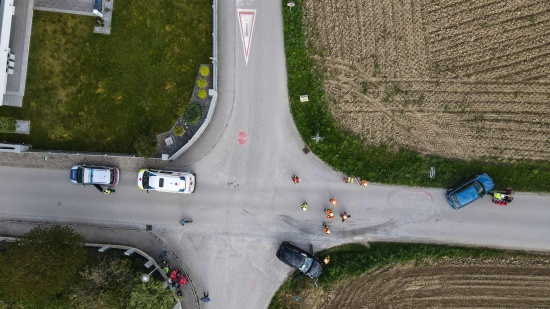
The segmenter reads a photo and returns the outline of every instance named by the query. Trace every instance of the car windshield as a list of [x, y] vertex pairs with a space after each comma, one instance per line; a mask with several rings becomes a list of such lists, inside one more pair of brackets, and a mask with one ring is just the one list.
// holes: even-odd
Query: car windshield
[[83, 183], [84, 168], [80, 167], [77, 169], [76, 178], [77, 183]]
[[475, 181], [473, 184], [473, 185], [478, 193], [480, 195], [478, 196], [483, 196], [485, 194], [485, 190], [484, 188], [479, 181]]
[[145, 188], [149, 188], [149, 173], [148, 171], [144, 171], [143, 175], [142, 176], [142, 187]]
[[304, 273], [305, 273], [310, 269], [313, 262], [313, 259], [308, 257], [305, 257], [304, 263], [299, 267], [299, 270]]

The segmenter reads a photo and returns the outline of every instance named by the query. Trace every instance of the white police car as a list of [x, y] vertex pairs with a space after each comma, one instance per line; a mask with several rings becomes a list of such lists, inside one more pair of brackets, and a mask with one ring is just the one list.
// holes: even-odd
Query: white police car
[[195, 175], [189, 172], [179, 172], [145, 169], [141, 169], [138, 174], [138, 178], [137, 182], [139, 189], [150, 191], [151, 190], [163, 192], [182, 193], [188, 194], [194, 192], [195, 188]]
[[109, 185], [113, 186], [118, 184], [120, 172], [118, 168], [113, 167], [97, 166], [76, 165], [71, 168], [70, 175], [70, 179], [72, 183], [79, 184], [88, 185], [86, 184], [95, 185]]

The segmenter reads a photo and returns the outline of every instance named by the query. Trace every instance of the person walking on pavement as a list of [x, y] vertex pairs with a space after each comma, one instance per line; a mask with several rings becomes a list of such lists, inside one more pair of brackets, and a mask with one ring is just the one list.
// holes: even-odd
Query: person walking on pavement
[[209, 292], [204, 291], [206, 292], [203, 292], [203, 297], [200, 298], [201, 301], [205, 302], [209, 302], [210, 300], [208, 293]]
[[330, 202], [333, 206], [337, 206], [337, 202], [335, 198], [333, 197], [331, 197], [329, 201], [330, 201]]
[[294, 183], [294, 184], [298, 184], [300, 182], [300, 178], [296, 175], [294, 175], [293, 174], [292, 179]]
[[169, 262], [165, 259], [167, 254], [167, 251], [163, 251], [159, 256], [159, 258], [160, 262], [164, 265], [167, 265], [168, 263]]
[[342, 222], [346, 222], [350, 217], [350, 215], [348, 215], [345, 211], [342, 215], [341, 213]]
[[307, 202], [305, 202], [301, 204], [301, 207], [303, 211], [307, 211], [307, 205], [308, 207]]
[[329, 235], [331, 232], [328, 226], [329, 225], [324, 224], [323, 230], [325, 235]]
[[326, 214], [326, 218], [330, 219], [334, 219], [334, 214], [331, 209], [325, 209]]

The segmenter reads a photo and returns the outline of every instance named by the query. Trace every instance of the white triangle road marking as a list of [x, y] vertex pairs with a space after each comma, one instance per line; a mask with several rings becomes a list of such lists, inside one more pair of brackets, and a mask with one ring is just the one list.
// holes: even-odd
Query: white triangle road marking
[[239, 22], [241, 36], [243, 44], [243, 49], [245, 58], [246, 66], [248, 62], [250, 48], [251, 44], [254, 25], [255, 19], [256, 9], [237, 9], [238, 18]]

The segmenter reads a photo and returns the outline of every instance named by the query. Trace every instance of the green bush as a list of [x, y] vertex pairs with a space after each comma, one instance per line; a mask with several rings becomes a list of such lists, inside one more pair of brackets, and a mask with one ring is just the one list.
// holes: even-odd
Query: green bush
[[204, 78], [200, 78], [197, 82], [198, 87], [201, 88], [205, 88], [207, 86], [207, 82]]
[[157, 141], [155, 136], [153, 135], [143, 135], [137, 139], [134, 143], [134, 148], [139, 156], [146, 158], [150, 158], [156, 155], [157, 151], [156, 147], [157, 145]]
[[202, 99], [206, 98], [207, 94], [206, 90], [199, 90], [198, 93], [198, 97]]
[[200, 74], [203, 76], [208, 76], [209, 74], [209, 67], [207, 66], [202, 66], [200, 69]]
[[176, 126], [173, 131], [173, 133], [177, 136], [182, 136], [185, 132], [185, 130], [180, 126]]
[[201, 107], [197, 104], [189, 104], [186, 108], [182, 116], [183, 119], [186, 123], [191, 124], [195, 124], [201, 119], [202, 115], [202, 111]]
[[16, 129], [16, 119], [12, 117], [0, 117], [0, 133], [14, 133]]

